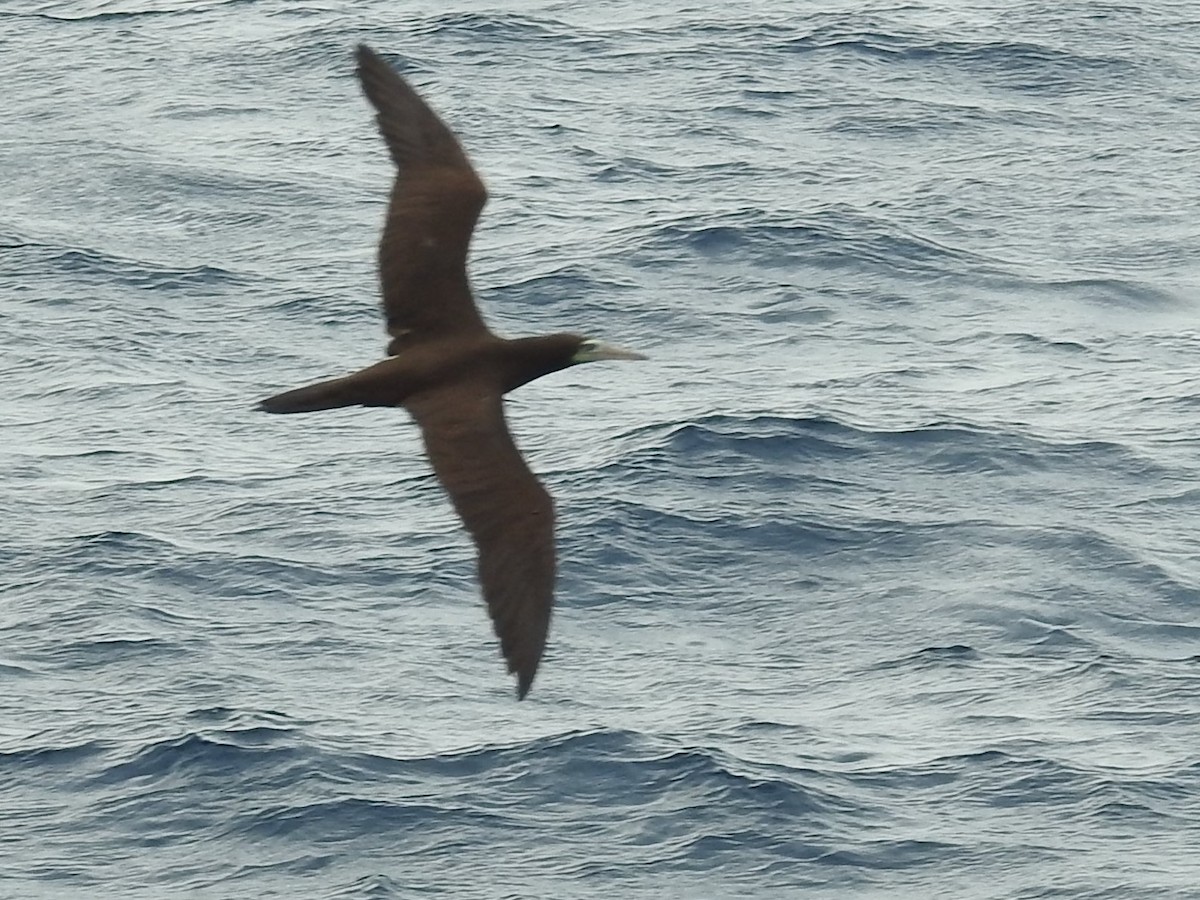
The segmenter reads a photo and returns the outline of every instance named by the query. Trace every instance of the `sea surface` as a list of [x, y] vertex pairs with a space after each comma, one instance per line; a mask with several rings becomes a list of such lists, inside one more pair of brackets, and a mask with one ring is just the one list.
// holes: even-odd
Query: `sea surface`
[[[1200, 898], [1200, 6], [1193, 2], [612, 2], [327, 0], [2, 0], [0, 29], [0, 898], [215, 898]], [[347, 410], [277, 418], [254, 411], [257, 399], [382, 357], [374, 252], [393, 169], [352, 72], [359, 40], [403, 70], [459, 134], [492, 193], [473, 246], [472, 277], [488, 322], [505, 336], [571, 329], [648, 352], [650, 362], [579, 366], [524, 387], [508, 403], [513, 434], [559, 505], [559, 584], [550, 646], [529, 700], [518, 704], [478, 596], [472, 548], [424, 461], [418, 432], [401, 410]]]

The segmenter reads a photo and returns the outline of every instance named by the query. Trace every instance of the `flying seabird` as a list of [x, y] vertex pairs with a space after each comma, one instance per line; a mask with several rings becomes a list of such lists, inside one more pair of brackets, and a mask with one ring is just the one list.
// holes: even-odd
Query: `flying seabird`
[[261, 401], [258, 408], [271, 413], [300, 413], [350, 406], [404, 407], [419, 425], [431, 466], [477, 546], [479, 581], [509, 672], [516, 674], [518, 698], [524, 699], [533, 681], [545, 646], [552, 608], [556, 565], [553, 500], [522, 459], [505, 423], [503, 395], [537, 378], [579, 363], [608, 359], [645, 359], [642, 355], [572, 333], [506, 340], [490, 332], [474, 302], [466, 270], [469, 241], [488, 194], [453, 133], [403, 78], [367, 45], [358, 45], [357, 74], [398, 172], [390, 197], [378, 258], [389, 358], [350, 375], [291, 390]]

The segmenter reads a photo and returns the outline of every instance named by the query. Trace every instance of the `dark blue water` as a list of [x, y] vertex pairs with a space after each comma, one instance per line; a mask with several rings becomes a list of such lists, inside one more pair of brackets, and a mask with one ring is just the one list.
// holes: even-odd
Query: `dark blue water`
[[[1200, 896], [1200, 326], [1200, 17], [1193, 3], [991, 3], [416, 4], [338, 0], [5, 0], [0, 11], [0, 436], [0, 897], [33, 897], [1180, 898]], [[392, 170], [353, 76], [351, 48], [365, 39], [402, 67], [458, 131], [492, 192], [474, 247], [473, 277], [488, 320], [505, 335], [572, 329], [650, 352], [650, 363], [583, 366], [523, 388], [509, 404], [516, 439], [559, 503], [561, 580], [551, 644], [530, 700], [516, 704], [473, 582], [473, 551], [424, 464], [417, 432], [402, 412], [353, 410], [275, 419], [252, 411], [257, 398], [364, 365], [383, 354], [373, 253]]]

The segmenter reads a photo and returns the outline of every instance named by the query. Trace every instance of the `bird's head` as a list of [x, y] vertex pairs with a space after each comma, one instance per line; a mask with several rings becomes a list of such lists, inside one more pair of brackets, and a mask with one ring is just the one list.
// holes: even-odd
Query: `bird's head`
[[582, 337], [578, 339], [578, 344], [570, 359], [571, 365], [602, 360], [644, 360], [649, 358], [642, 354], [605, 343], [593, 338]]

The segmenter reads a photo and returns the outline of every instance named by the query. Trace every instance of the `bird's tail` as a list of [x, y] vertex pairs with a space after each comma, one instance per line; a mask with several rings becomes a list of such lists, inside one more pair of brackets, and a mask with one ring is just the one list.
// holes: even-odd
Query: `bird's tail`
[[399, 384], [389, 376], [386, 361], [348, 376], [324, 381], [284, 392], [261, 401], [257, 406], [262, 411], [281, 414], [311, 412], [357, 405], [370, 406], [397, 406], [404, 396]]

